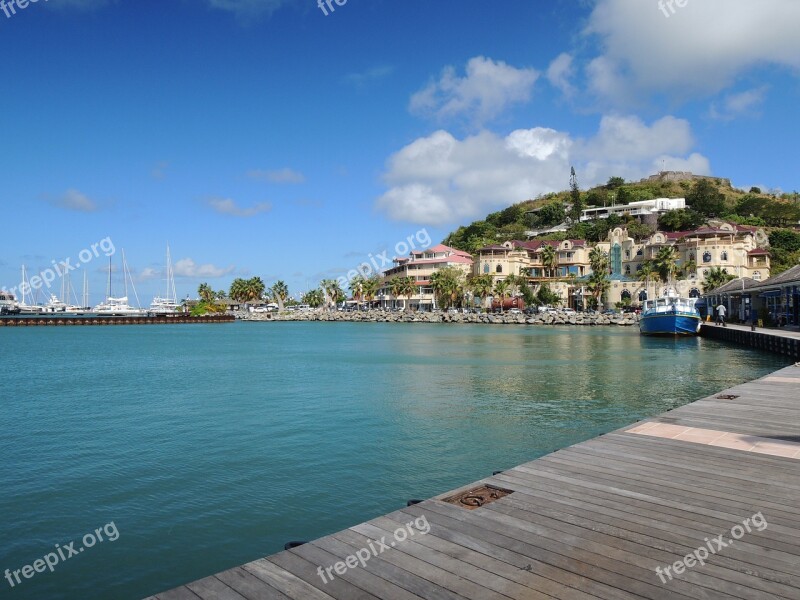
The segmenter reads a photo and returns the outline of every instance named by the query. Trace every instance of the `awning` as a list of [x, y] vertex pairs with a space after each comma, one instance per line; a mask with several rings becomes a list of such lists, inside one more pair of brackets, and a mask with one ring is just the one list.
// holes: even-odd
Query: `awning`
[[769, 291], [759, 294], [759, 297], [766, 298], [777, 298], [782, 296], [783, 295], [782, 291], [778, 290], [772, 290], [774, 291]]

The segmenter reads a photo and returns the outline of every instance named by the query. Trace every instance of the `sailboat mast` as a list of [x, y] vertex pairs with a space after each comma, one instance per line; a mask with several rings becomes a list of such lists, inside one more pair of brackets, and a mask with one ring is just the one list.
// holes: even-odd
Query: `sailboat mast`
[[88, 285], [87, 274], [84, 270], [83, 287], [83, 308], [89, 308], [88, 293]]
[[111, 298], [111, 271], [112, 267], [111, 262], [111, 257], [109, 257], [108, 279], [107, 284], [107, 298]]

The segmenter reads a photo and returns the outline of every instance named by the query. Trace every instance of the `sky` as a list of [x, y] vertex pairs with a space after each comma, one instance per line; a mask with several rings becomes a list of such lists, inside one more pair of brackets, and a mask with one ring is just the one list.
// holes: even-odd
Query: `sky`
[[[122, 249], [142, 307], [166, 287], [164, 267], [169, 244], [179, 297], [196, 297], [199, 283], [226, 290], [234, 278], [260, 276], [268, 286], [282, 278], [295, 295], [316, 286], [321, 279], [345, 276], [365, 261], [383, 268], [386, 259], [443, 239], [449, 231], [514, 203], [567, 188], [572, 165], [584, 190], [617, 175], [635, 181], [665, 168], [730, 178], [737, 187], [790, 191], [800, 189], [797, 150], [800, 49], [800, 1], [785, 0], [631, 0], [332, 0], [329, 6], [313, 0], [1, 0], [0, 5], [0, 149], [0, 288], [19, 287], [21, 264], [31, 277], [67, 259], [78, 297], [86, 271], [93, 305], [104, 299], [112, 245], [113, 293], [121, 293]], [[59, 276], [39, 293], [60, 292]]]

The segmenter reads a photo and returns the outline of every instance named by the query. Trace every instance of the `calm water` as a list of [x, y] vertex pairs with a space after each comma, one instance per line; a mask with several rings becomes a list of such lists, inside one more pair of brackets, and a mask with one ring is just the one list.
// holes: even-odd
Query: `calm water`
[[113, 521], [119, 539], [102, 542], [13, 588], [0, 578], [0, 598], [137, 599], [280, 550], [286, 541], [319, 537], [405, 505], [407, 498], [427, 497], [682, 404], [786, 365], [782, 358], [699, 339], [667, 340], [643, 338], [633, 329], [298, 323], [236, 325], [131, 327], [0, 329], [2, 422], [0, 452], [0, 571], [18, 569], [71, 542]]

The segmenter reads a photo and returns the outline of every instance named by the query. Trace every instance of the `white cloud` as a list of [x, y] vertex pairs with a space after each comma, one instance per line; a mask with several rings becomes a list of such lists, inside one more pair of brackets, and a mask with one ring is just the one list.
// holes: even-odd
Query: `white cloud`
[[739, 117], [751, 116], [757, 114], [759, 108], [765, 99], [768, 88], [767, 86], [763, 86], [738, 93], [728, 94], [723, 98], [721, 104], [716, 102], [712, 103], [709, 111], [710, 116], [714, 119], [727, 121], [735, 119]]
[[75, 189], [68, 189], [62, 196], [48, 200], [53, 205], [68, 210], [78, 212], [94, 212], [99, 209], [97, 203], [81, 192]]
[[621, 176], [627, 179], [639, 179], [663, 169], [690, 170], [698, 174], [710, 174], [709, 160], [699, 154], [691, 152], [694, 142], [688, 122], [668, 116], [647, 125], [637, 117], [607, 116], [602, 118], [596, 134], [588, 138], [573, 138], [568, 133], [541, 127], [517, 130], [504, 137], [486, 131], [460, 140], [442, 130], [414, 141], [389, 158], [384, 176], [388, 189], [376, 202], [376, 208], [392, 219], [434, 225], [451, 224], [484, 215], [491, 210], [543, 194], [567, 189], [571, 165], [575, 165], [582, 189], [605, 182], [610, 176]]
[[270, 211], [272, 207], [271, 204], [265, 202], [256, 204], [247, 208], [239, 207], [234, 200], [222, 198], [213, 198], [208, 201], [208, 205], [214, 210], [219, 213], [237, 217], [246, 218], [255, 216], [261, 213]]
[[224, 268], [216, 266], [212, 264], [197, 265], [193, 259], [189, 258], [185, 258], [177, 261], [174, 265], [174, 273], [176, 277], [199, 278], [219, 278], [234, 272], [235, 267], [231, 266]]
[[768, 65], [783, 67], [796, 71], [800, 66], [800, 37], [796, 33], [796, 25], [800, 20], [800, 2], [793, 0], [693, 0], [666, 18], [658, 3], [626, 0], [598, 0], [584, 33], [598, 36], [603, 51], [586, 68], [590, 89], [615, 103], [627, 104], [630, 98], [641, 97], [641, 91], [661, 92], [680, 99], [713, 95], [726, 88], [745, 72]]
[[305, 182], [305, 176], [300, 172], [287, 167], [282, 169], [274, 170], [266, 170], [260, 169], [252, 170], [247, 173], [248, 177], [259, 180], [263, 180], [272, 183], [286, 183], [297, 184]]
[[463, 78], [458, 76], [454, 67], [450, 66], [444, 69], [438, 81], [434, 81], [411, 97], [409, 108], [413, 113], [436, 117], [443, 120], [461, 117], [466, 117], [477, 125], [481, 125], [499, 115], [510, 105], [529, 101], [532, 89], [539, 76], [539, 72], [531, 68], [518, 69], [501, 61], [496, 62], [489, 58], [479, 56], [469, 60], [466, 67], [466, 74]]
[[573, 57], [567, 53], [562, 53], [555, 59], [550, 64], [546, 72], [546, 76], [549, 82], [563, 93], [568, 98], [574, 95], [575, 89], [571, 81], [575, 73]]

